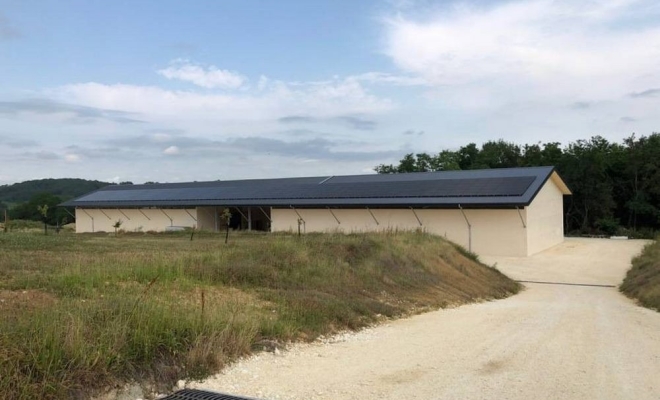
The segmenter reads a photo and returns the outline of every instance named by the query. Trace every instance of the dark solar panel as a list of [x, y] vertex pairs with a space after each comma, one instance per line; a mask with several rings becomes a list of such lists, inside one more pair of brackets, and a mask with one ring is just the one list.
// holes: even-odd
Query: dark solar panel
[[333, 184], [262, 186], [258, 185], [231, 187], [197, 187], [170, 189], [152, 189], [99, 191], [79, 199], [79, 201], [152, 201], [175, 200], [236, 200], [259, 199], [319, 199], [364, 198], [453, 197], [478, 197], [521, 196], [536, 178], [528, 176], [524, 177], [462, 179], [423, 181], [348, 183]]
[[145, 185], [110, 186], [66, 203], [70, 206], [141, 206], [236, 205], [324, 205], [348, 205], [352, 204], [391, 205], [420, 204], [441, 206], [451, 204], [523, 204], [528, 204], [552, 172], [552, 167], [437, 172], [383, 175], [368, 175], [227, 181]]

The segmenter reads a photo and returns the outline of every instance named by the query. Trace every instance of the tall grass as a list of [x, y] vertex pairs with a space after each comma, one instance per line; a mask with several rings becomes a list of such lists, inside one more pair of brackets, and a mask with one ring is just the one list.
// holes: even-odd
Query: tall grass
[[0, 392], [10, 399], [87, 397], [92, 391], [130, 380], [153, 382], [167, 388], [178, 379], [200, 377], [218, 370], [227, 362], [259, 348], [264, 341], [310, 340], [322, 334], [363, 327], [386, 317], [395, 317], [422, 310], [478, 300], [505, 297], [517, 291], [519, 286], [495, 270], [479, 264], [457, 251], [453, 245], [439, 238], [419, 233], [296, 236], [248, 234], [235, 235], [227, 246], [217, 235], [201, 234], [192, 242], [184, 235], [127, 235], [121, 236], [61, 234], [57, 236], [23, 233], [0, 234]]
[[620, 287], [620, 290], [626, 295], [639, 301], [640, 305], [660, 311], [660, 239], [656, 239], [656, 241], [645, 246], [641, 254], [632, 260], [632, 267], [628, 272], [626, 277]]

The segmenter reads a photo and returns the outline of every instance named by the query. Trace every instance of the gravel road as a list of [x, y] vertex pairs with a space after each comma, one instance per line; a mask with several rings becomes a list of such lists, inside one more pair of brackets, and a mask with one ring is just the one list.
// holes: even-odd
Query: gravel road
[[[360, 399], [660, 399], [660, 313], [637, 306], [612, 287], [525, 283], [526, 290], [508, 299], [437, 311], [393, 322], [354, 334], [341, 335], [321, 343], [298, 345], [280, 353], [265, 353], [240, 362], [221, 373], [202, 382], [189, 383], [185, 386], [274, 400]], [[529, 258], [490, 258], [483, 260], [517, 280], [600, 285], [616, 285], [623, 279], [631, 258], [641, 250], [645, 242], [601, 239], [567, 239], [564, 244]]]

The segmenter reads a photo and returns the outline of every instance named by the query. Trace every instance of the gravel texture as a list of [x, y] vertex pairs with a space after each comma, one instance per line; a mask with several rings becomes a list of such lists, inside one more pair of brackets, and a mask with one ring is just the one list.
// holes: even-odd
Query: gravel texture
[[[296, 345], [286, 350], [260, 354], [238, 362], [221, 373], [202, 382], [180, 382], [180, 385], [273, 400], [406, 399], [660, 399], [660, 313], [637, 306], [612, 287], [604, 287], [525, 283], [526, 290], [508, 299], [442, 310], [392, 322], [353, 334], [345, 334], [311, 344]], [[489, 258], [484, 260], [515, 279], [565, 283], [618, 285], [629, 267], [631, 258], [641, 250], [644, 241], [593, 239], [567, 239], [564, 244], [529, 258]]]

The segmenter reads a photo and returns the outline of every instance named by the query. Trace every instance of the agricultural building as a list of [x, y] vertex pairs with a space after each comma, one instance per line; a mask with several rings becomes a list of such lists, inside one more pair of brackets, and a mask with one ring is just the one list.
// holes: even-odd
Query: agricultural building
[[334, 176], [138, 185], [115, 185], [106, 187], [63, 204], [75, 208], [77, 232], [113, 231], [116, 222], [121, 220], [121, 229], [128, 231], [164, 231], [192, 227], [196, 229], [220, 231], [226, 228], [227, 222], [223, 215], [225, 209], [229, 209], [231, 217], [228, 223], [232, 229], [271, 231], [316, 232], [352, 232], [414, 230], [418, 229], [445, 237], [481, 255], [528, 256], [563, 242], [563, 196], [571, 193], [553, 167], [520, 168], [377, 175]]

